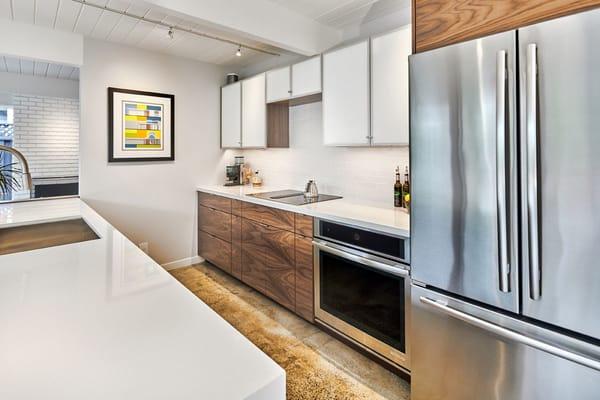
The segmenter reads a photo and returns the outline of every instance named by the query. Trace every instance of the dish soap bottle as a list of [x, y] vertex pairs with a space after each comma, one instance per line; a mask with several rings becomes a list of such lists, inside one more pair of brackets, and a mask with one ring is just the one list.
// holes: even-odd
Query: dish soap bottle
[[394, 207], [402, 207], [403, 205], [402, 182], [401, 184], [400, 178], [400, 174], [399, 165], [396, 169], [396, 178], [394, 186]]
[[262, 185], [262, 179], [259, 174], [259, 173], [258, 169], [253, 176], [251, 180], [252, 186], [254, 187], [258, 187]]

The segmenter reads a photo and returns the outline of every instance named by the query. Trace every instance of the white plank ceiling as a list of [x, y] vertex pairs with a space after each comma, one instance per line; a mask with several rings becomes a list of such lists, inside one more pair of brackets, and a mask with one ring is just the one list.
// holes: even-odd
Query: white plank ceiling
[[309, 18], [336, 29], [344, 29], [358, 26], [393, 13], [410, 7], [410, 0], [269, 0], [274, 3], [294, 11]]
[[[78, 3], [71, 0], [0, 0], [0, 21], [6, 19], [43, 26], [66, 31], [76, 32], [94, 38], [139, 47], [146, 49], [239, 69], [266, 61], [273, 57], [259, 52], [244, 49], [242, 57], [235, 57], [236, 46], [176, 30], [173, 40], [169, 38], [165, 27]], [[362, 24], [409, 6], [411, 0], [269, 0], [292, 11], [335, 29], [344, 29]], [[246, 38], [232, 36], [231, 32], [218, 31], [214, 26], [201, 25], [170, 10], [153, 6], [139, 0], [88, 0], [88, 2], [156, 20], [169, 24], [177, 25], [241, 42], [253, 46], [285, 54], [290, 54]], [[41, 65], [33, 70], [41, 71], [44, 67]], [[30, 65], [26, 65], [25, 70], [30, 71]]]
[[[242, 57], [235, 57], [237, 46], [194, 35], [177, 30], [172, 40], [168, 35], [168, 28], [155, 24], [77, 3], [71, 0], [0, 0], [0, 19], [6, 19], [79, 33], [94, 38], [184, 57], [215, 64], [241, 68], [264, 60], [272, 56], [250, 50], [244, 49]], [[220, 32], [172, 14], [167, 10], [144, 5], [144, 2], [125, 0], [88, 0], [89, 3], [105, 6], [132, 14], [199, 31], [242, 42], [255, 47], [280, 52], [263, 44], [245, 39], [233, 37], [231, 33]]]
[[37, 61], [0, 56], [0, 72], [5, 72], [24, 75], [61, 79], [74, 80], [79, 80], [79, 68], [63, 65]]

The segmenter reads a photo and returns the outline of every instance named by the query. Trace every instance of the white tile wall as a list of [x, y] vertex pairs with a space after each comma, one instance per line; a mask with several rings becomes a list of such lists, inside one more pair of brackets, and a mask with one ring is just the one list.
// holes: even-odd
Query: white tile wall
[[79, 99], [14, 94], [13, 98], [14, 114], [14, 137], [13, 146], [22, 152], [28, 160], [33, 178], [74, 176], [78, 176], [79, 152]]
[[[400, 166], [403, 177], [405, 167], [409, 162], [409, 151], [407, 147], [363, 148], [324, 147], [322, 143], [322, 103], [318, 102], [290, 108], [290, 149], [244, 150], [245, 161], [260, 172], [266, 185], [303, 189], [307, 179], [315, 179], [321, 193], [338, 194], [358, 201], [377, 204], [393, 204], [393, 188], [396, 166]], [[234, 151], [227, 155], [233, 161]]]

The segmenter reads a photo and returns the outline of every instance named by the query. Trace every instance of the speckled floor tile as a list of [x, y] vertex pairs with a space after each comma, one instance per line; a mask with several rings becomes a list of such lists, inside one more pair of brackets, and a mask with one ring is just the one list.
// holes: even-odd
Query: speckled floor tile
[[172, 275], [218, 313], [286, 370], [288, 399], [296, 400], [313, 399], [369, 399], [408, 400], [410, 396], [409, 384], [405, 381], [356, 351], [232, 277], [209, 264], [201, 264], [171, 271]]

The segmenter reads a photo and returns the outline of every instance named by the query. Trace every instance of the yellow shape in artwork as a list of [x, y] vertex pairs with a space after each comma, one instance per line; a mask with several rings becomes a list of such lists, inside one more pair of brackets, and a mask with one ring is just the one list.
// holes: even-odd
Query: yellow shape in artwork
[[128, 138], [135, 138], [144, 139], [148, 138], [152, 135], [153, 135], [155, 139], [159, 139], [161, 136], [161, 131], [145, 130], [125, 129], [125, 137]]
[[145, 116], [127, 115], [125, 115], [125, 120], [128, 121], [147, 121], [147, 117]]
[[138, 110], [146, 110], [147, 108], [148, 107], [144, 104], [137, 104], [136, 107]]
[[161, 147], [161, 145], [159, 144], [149, 144], [147, 145], [143, 144], [139, 144], [135, 147], [139, 148], [154, 149], [160, 149]]

